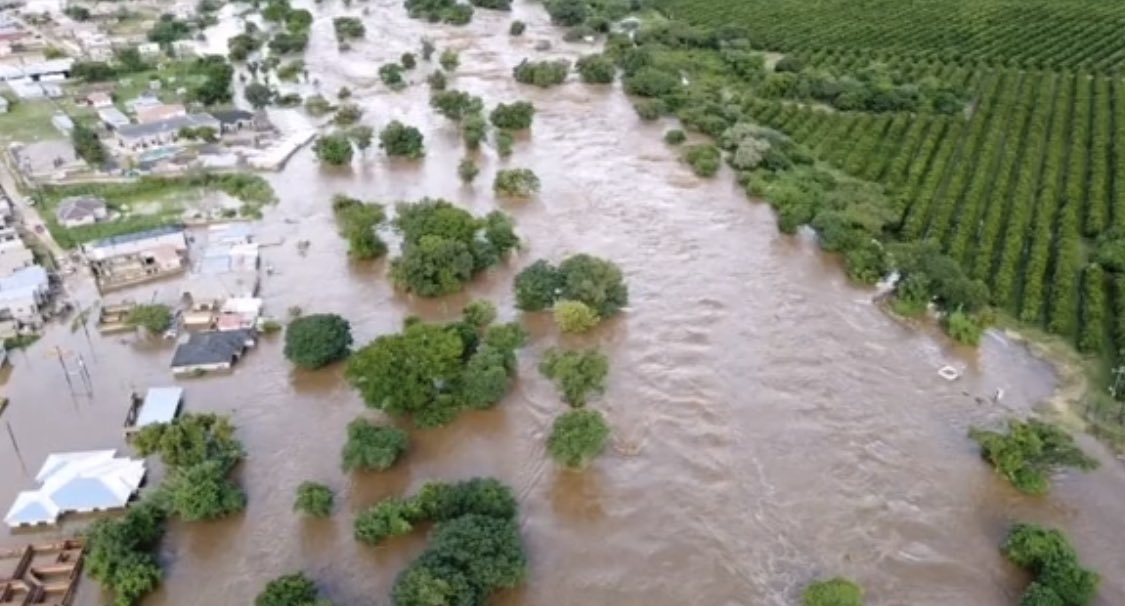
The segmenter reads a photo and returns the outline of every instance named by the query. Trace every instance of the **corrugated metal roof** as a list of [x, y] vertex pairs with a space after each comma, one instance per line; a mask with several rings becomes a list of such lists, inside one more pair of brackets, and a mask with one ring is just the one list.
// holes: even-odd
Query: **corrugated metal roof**
[[183, 389], [179, 387], [158, 387], [148, 389], [134, 425], [139, 428], [147, 425], [159, 423], [168, 423], [174, 420], [179, 410], [183, 394]]

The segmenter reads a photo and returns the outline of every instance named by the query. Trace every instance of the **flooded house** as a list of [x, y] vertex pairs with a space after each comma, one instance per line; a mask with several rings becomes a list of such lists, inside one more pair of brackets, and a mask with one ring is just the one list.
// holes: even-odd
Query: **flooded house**
[[171, 367], [173, 374], [178, 375], [230, 370], [246, 351], [256, 344], [256, 332], [248, 329], [235, 329], [237, 330], [199, 332], [191, 334], [188, 340], [178, 346], [173, 356]]
[[56, 219], [59, 224], [68, 228], [92, 224], [106, 219], [108, 215], [106, 200], [92, 196], [75, 196], [62, 199], [56, 210]]
[[49, 276], [44, 268], [38, 265], [32, 265], [16, 271], [9, 275], [0, 279], [0, 332], [8, 333], [22, 325], [39, 326], [42, 322], [42, 308], [48, 301], [50, 290]]
[[102, 291], [134, 285], [184, 272], [187, 266], [187, 242], [184, 230], [181, 226], [167, 226], [159, 228], [107, 238], [83, 245], [82, 249]]
[[12, 528], [56, 523], [61, 516], [67, 513], [86, 513], [124, 508], [139, 488], [146, 474], [145, 461], [116, 456], [116, 450], [107, 450], [55, 453], [48, 456], [35, 478], [40, 487], [34, 490], [20, 492], [4, 518], [5, 523]]

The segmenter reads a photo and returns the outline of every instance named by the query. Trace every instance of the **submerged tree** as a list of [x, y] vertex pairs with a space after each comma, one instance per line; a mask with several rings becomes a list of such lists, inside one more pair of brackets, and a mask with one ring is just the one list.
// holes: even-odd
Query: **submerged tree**
[[354, 154], [351, 141], [346, 133], [339, 132], [318, 137], [314, 146], [314, 153], [322, 163], [334, 166], [341, 166], [350, 164]]
[[515, 168], [511, 169], [502, 169], [497, 172], [493, 184], [493, 190], [497, 195], [516, 198], [526, 198], [532, 196], [540, 191], [540, 181], [537, 175], [529, 169], [523, 168]]
[[1022, 492], [1035, 495], [1046, 493], [1050, 487], [1050, 474], [1060, 468], [1071, 467], [1082, 470], [1089, 470], [1098, 467], [1098, 462], [1081, 451], [1075, 443], [1072, 436], [1056, 426], [1033, 419], [1025, 421], [1013, 419], [1008, 422], [1008, 434], [976, 428], [970, 429], [969, 436], [980, 445], [982, 456], [992, 464], [996, 470]]
[[134, 306], [125, 317], [125, 323], [131, 326], [143, 328], [152, 334], [161, 334], [171, 326], [173, 317], [172, 311], [167, 305], [159, 304], [146, 304]]
[[347, 357], [352, 341], [349, 322], [337, 314], [311, 314], [292, 320], [286, 330], [284, 352], [285, 357], [298, 366], [307, 369], [316, 369]]
[[322, 518], [330, 516], [333, 507], [334, 495], [332, 490], [326, 485], [310, 481], [305, 481], [298, 486], [294, 506], [295, 510], [310, 516]]
[[519, 101], [509, 104], [499, 103], [492, 111], [489, 116], [491, 122], [497, 128], [507, 130], [524, 130], [531, 127], [535, 111], [533, 104], [526, 101]]
[[850, 580], [839, 578], [835, 578], [824, 581], [814, 582], [805, 589], [802, 595], [802, 606], [863, 606], [863, 593], [861, 588]]
[[583, 469], [604, 450], [610, 431], [601, 413], [595, 410], [582, 409], [569, 411], [556, 418], [547, 444], [548, 452], [557, 463], [570, 469], [579, 470]]
[[421, 158], [424, 154], [424, 139], [422, 133], [415, 127], [406, 125], [397, 120], [393, 120], [379, 132], [380, 146], [388, 156], [415, 159]]
[[364, 471], [380, 471], [390, 468], [409, 447], [409, 436], [403, 431], [394, 427], [373, 425], [360, 417], [348, 424], [347, 431], [347, 441], [342, 451], [342, 466], [345, 471], [359, 470]]
[[369, 260], [381, 257], [387, 252], [387, 246], [375, 231], [385, 220], [385, 213], [381, 204], [365, 203], [357, 199], [338, 194], [334, 196], [332, 206], [339, 228], [340, 233], [348, 242], [348, 253], [351, 258], [359, 260]]
[[1076, 552], [1067, 539], [1060, 531], [1026, 523], [1013, 524], [1001, 549], [1010, 561], [1030, 572], [1034, 579], [1025, 592], [1020, 604], [1030, 606], [1085, 606], [1091, 603], [1096, 596], [1101, 579], [1097, 573], [1081, 566]]
[[302, 573], [296, 573], [279, 577], [268, 582], [262, 592], [255, 598], [254, 606], [328, 606], [327, 601], [317, 601], [317, 589], [314, 583]]
[[515, 280], [516, 304], [519, 309], [526, 311], [539, 311], [551, 307], [558, 300], [580, 301], [590, 308], [601, 318], [605, 319], [619, 313], [622, 308], [628, 304], [628, 292], [621, 270], [612, 262], [585, 254], [579, 254], [566, 259], [557, 268], [543, 260], [537, 261], [519, 273]]
[[553, 315], [556, 324], [563, 333], [585, 333], [597, 326], [600, 320], [596, 312], [580, 301], [570, 301], [564, 300], [555, 304]]
[[539, 368], [542, 375], [552, 380], [561, 393], [565, 401], [572, 406], [581, 407], [586, 404], [588, 396], [603, 392], [608, 371], [608, 358], [597, 349], [579, 350], [563, 350], [551, 347], [545, 354]]

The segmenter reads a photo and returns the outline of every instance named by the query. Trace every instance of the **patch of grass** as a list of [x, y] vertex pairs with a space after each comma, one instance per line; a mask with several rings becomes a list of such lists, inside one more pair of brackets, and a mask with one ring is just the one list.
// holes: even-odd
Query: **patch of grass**
[[60, 110], [50, 101], [18, 101], [11, 105], [9, 113], [0, 114], [0, 140], [7, 142], [20, 142], [29, 143], [37, 141], [53, 139], [64, 139], [68, 137], [55, 128], [51, 121], [51, 117]]

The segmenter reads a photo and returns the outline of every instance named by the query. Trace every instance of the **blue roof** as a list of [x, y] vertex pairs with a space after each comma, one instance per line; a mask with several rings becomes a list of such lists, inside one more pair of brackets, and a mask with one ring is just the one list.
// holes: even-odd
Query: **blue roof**
[[33, 525], [42, 523], [56, 519], [58, 515], [58, 511], [51, 511], [40, 502], [36, 501], [28, 501], [24, 506], [15, 511], [11, 511], [5, 519], [5, 522], [10, 526]]
[[184, 228], [180, 225], [170, 225], [152, 229], [114, 236], [95, 241], [89, 244], [93, 248], [109, 246], [142, 240], [175, 233], [182, 232]]
[[121, 500], [106, 484], [101, 478], [87, 477], [83, 478], [75, 478], [62, 485], [48, 496], [63, 511], [82, 511], [108, 509], [121, 506]]
[[142, 427], [150, 424], [171, 422], [177, 414], [182, 400], [183, 389], [178, 387], [149, 388], [136, 420], [135, 427]]

